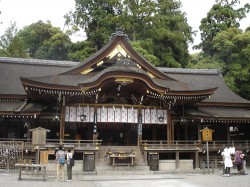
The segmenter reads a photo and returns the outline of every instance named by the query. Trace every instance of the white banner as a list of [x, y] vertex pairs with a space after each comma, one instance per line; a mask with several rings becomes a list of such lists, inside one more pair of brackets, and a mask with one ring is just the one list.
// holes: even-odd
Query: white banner
[[122, 121], [121, 116], [121, 108], [115, 108], [115, 122], [121, 122]]
[[102, 107], [101, 111], [100, 115], [101, 113], [101, 121], [99, 122], [108, 122], [108, 111], [107, 107]]
[[[104, 107], [97, 108], [97, 124], [98, 122], [107, 123], [107, 122], [114, 123], [138, 123], [138, 117], [139, 113], [137, 108], [129, 107], [106, 107], [102, 106]], [[85, 106], [84, 108], [82, 107], [71, 107], [67, 106], [66, 108], [65, 106], [65, 121], [68, 122], [82, 122], [79, 117], [84, 114], [85, 116], [86, 114], [86, 120], [83, 122], [94, 122], [94, 107]], [[157, 109], [152, 109], [146, 108], [148, 109], [141, 109], [141, 116], [142, 124], [167, 124], [167, 110]]]
[[128, 118], [128, 112], [127, 108], [122, 107], [121, 112], [121, 117], [122, 115], [121, 119], [121, 123], [122, 122], [126, 123], [128, 120], [127, 116]]

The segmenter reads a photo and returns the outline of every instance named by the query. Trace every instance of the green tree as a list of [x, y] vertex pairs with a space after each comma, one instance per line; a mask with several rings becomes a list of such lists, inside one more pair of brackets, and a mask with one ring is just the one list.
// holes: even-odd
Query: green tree
[[98, 50], [102, 48], [102, 46], [106, 43], [109, 38], [111, 33], [115, 31], [117, 21], [116, 20], [121, 11], [121, 0], [104, 0], [106, 1], [100, 0], [75, 0], [76, 3], [75, 8], [76, 10], [65, 15], [66, 23], [68, 25], [72, 25], [73, 30], [78, 30], [79, 27], [83, 29], [87, 36], [87, 40], [91, 42], [94, 47]]
[[23, 28], [23, 29], [18, 32], [18, 36], [21, 38], [24, 43], [25, 48], [26, 50], [32, 58], [44, 59], [59, 60], [67, 60], [68, 51], [71, 44], [72, 43], [68, 35], [64, 34], [60, 29], [61, 28], [53, 27], [50, 22], [45, 23], [41, 21], [32, 24]]
[[208, 55], [213, 55], [215, 52], [212, 47], [212, 43], [211, 43], [213, 39], [219, 32], [224, 31], [231, 27], [236, 27], [237, 29], [240, 25], [240, 20], [241, 20], [246, 17], [246, 13], [248, 13], [250, 9], [250, 5], [248, 3], [244, 5], [244, 6], [240, 8], [236, 8], [236, 4], [237, 6], [241, 0], [216, 0], [216, 2], [207, 14], [207, 17], [203, 18], [201, 21], [200, 29], [201, 33], [201, 42], [196, 48], [202, 49], [205, 54]]
[[203, 52], [199, 52], [201, 53], [192, 54], [189, 62], [187, 67], [193, 69], [217, 69], [221, 71], [223, 71], [225, 66], [225, 64], [221, 61], [212, 57], [208, 56], [204, 56], [204, 54]]
[[94, 54], [96, 50], [95, 48], [91, 46], [90, 42], [86, 41], [82, 41], [80, 42], [72, 43], [69, 50], [68, 56], [68, 60], [73, 61], [83, 61], [87, 58], [92, 54]]
[[141, 51], [145, 50], [149, 53], [148, 57], [154, 57], [154, 61], [157, 65], [173, 67], [185, 67], [189, 58], [188, 49], [188, 43], [192, 41], [192, 33], [191, 28], [187, 23], [184, 12], [183, 14], [180, 9], [181, 3], [176, 0], [158, 0], [154, 1], [148, 0], [143, 1], [133, 0], [126, 0], [122, 1], [116, 0], [99, 1], [95, 0], [76, 0], [76, 10], [66, 15], [66, 24], [83, 28], [87, 35], [87, 39], [96, 49], [100, 49], [107, 41], [111, 33], [113, 33], [117, 27], [123, 28], [133, 42], [138, 41], [137, 45], [137, 49]]
[[22, 41], [18, 36], [17, 34], [18, 30], [15, 22], [11, 22], [9, 27], [5, 30], [5, 32], [0, 38], [1, 38], [0, 43], [0, 56], [11, 57], [16, 57], [27, 58], [28, 56], [28, 55], [24, 47], [24, 45]]
[[[0, 10], [0, 14], [1, 16], [1, 12]], [[1, 20], [0, 23], [1, 24], [2, 24]]]
[[235, 45], [232, 39], [235, 35], [241, 34], [243, 32], [239, 29], [234, 27], [232, 27], [228, 29], [219, 33], [216, 35], [211, 43], [214, 53], [214, 55], [213, 56], [220, 59], [228, 65], [229, 64], [233, 61], [236, 59], [231, 58], [233, 57], [232, 53], [235, 53]]
[[212, 43], [214, 49], [216, 53], [213, 58], [219, 59], [225, 63], [225, 67], [223, 73], [225, 76], [225, 80], [228, 86], [235, 92], [241, 95], [242, 97], [250, 99], [250, 91], [249, 86], [250, 78], [249, 73], [250, 75], [250, 63], [249, 65], [250, 59], [249, 55], [250, 53], [250, 32], [243, 32], [239, 29], [235, 28], [230, 28], [218, 34], [213, 40]]
[[27, 58], [29, 57], [27, 52], [26, 51], [24, 47], [24, 44], [21, 38], [20, 38], [17, 34], [11, 42], [7, 50], [9, 54], [9, 56], [19, 58]]
[[250, 26], [249, 26], [244, 30], [247, 32], [249, 32], [250, 30]]
[[[172, 0], [166, 1], [161, 0], [153, 1], [133, 1], [129, 0], [124, 2], [125, 6], [125, 10], [123, 16], [122, 23], [126, 23], [123, 26], [128, 34], [132, 35], [133, 40], [149, 41], [147, 45], [145, 41], [143, 47], [151, 54], [157, 57], [159, 61], [156, 65], [162, 66], [173, 67], [186, 67], [188, 60], [189, 56], [188, 49], [188, 43], [193, 41], [192, 38], [192, 29], [188, 24], [184, 13], [182, 13], [180, 9], [181, 5], [179, 1]], [[131, 20], [128, 24], [126, 20]], [[136, 8], [140, 6], [140, 9]], [[149, 38], [152, 40], [147, 40]]]
[[16, 24], [16, 22], [10, 22], [10, 26], [6, 29], [4, 33], [0, 38], [1, 38], [0, 43], [0, 48], [6, 50], [7, 50], [7, 49], [10, 45], [10, 44], [16, 35], [18, 30]]

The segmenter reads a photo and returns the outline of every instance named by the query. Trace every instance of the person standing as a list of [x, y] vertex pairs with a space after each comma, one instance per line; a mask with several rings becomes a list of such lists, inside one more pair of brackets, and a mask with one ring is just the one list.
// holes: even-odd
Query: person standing
[[225, 174], [223, 176], [229, 177], [230, 175], [230, 168], [234, 166], [233, 165], [230, 153], [228, 148], [225, 148], [223, 152], [222, 153], [224, 165], [225, 170]]
[[235, 157], [234, 161], [236, 164], [238, 172], [238, 175], [241, 175], [242, 173], [242, 160], [243, 162], [242, 158], [243, 160], [242, 151], [238, 150], [235, 152]]
[[67, 174], [68, 180], [66, 181], [72, 181], [72, 166], [70, 162], [70, 159], [73, 159], [73, 154], [71, 153], [71, 149], [68, 149], [67, 158]]
[[61, 177], [61, 181], [64, 182], [64, 177], [65, 179], [64, 174], [65, 176], [64, 171], [65, 156], [65, 152], [62, 149], [62, 145], [58, 145], [60, 146], [58, 148], [60, 149], [56, 152], [56, 156], [57, 172], [57, 180], [55, 181], [60, 181], [60, 177]]
[[247, 152], [244, 152], [242, 155], [243, 159], [242, 157], [242, 165], [243, 175], [248, 175], [246, 167], [246, 164]]

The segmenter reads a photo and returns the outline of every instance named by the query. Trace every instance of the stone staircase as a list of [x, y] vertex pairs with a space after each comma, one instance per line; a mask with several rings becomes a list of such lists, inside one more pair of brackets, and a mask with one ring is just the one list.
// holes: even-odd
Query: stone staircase
[[[129, 175], [129, 174], [133, 175], [137, 175], [141, 174], [143, 175], [148, 174], [152, 174], [147, 163], [147, 160], [144, 159], [144, 155], [140, 152], [140, 147], [136, 146], [101, 146], [99, 147], [98, 156], [96, 162], [96, 173], [102, 175], [122, 175], [124, 174]], [[131, 152], [131, 151], [135, 153], [135, 166], [115, 166], [110, 165], [110, 161], [106, 153], [110, 151], [113, 152]]]

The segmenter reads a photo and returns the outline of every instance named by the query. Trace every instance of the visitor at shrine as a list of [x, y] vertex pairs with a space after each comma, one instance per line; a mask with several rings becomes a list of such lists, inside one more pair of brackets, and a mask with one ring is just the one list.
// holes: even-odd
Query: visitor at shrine
[[228, 177], [230, 176], [230, 168], [233, 167], [233, 163], [232, 161], [231, 154], [228, 148], [225, 148], [223, 152], [221, 154], [223, 157], [223, 161], [225, 172], [223, 176]]
[[73, 167], [71, 163], [71, 159], [73, 159], [73, 155], [70, 148], [69, 150], [68, 148], [67, 159], [67, 174], [68, 180], [66, 181], [72, 181], [72, 167]]
[[56, 156], [57, 172], [57, 177], [56, 181], [60, 181], [64, 182], [65, 178], [64, 180], [65, 173], [64, 175], [64, 169], [65, 157], [65, 153], [62, 149], [62, 147], [60, 144], [58, 148], [60, 149], [56, 152]]
[[238, 176], [239, 175], [243, 173], [242, 168], [243, 170], [243, 164], [242, 166], [243, 160], [242, 151], [241, 150], [237, 150], [235, 153], [235, 157], [234, 161], [237, 167], [238, 172]]

